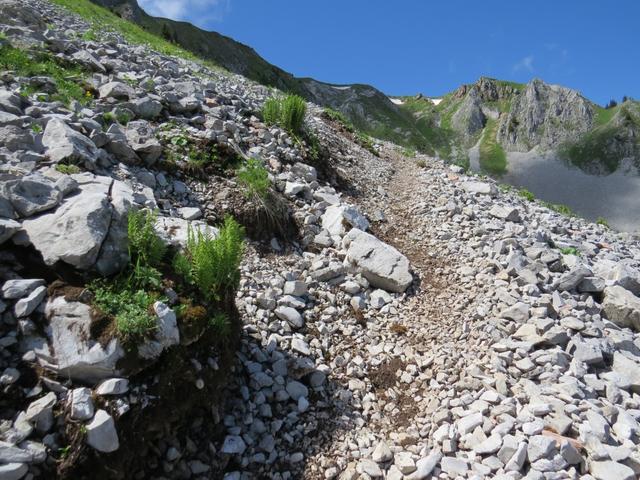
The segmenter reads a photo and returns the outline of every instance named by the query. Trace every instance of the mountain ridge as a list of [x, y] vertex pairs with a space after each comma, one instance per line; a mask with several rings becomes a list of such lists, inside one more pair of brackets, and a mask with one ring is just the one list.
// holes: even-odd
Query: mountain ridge
[[[438, 105], [420, 104], [413, 100], [410, 105], [394, 103], [389, 95], [368, 84], [334, 84], [307, 77], [297, 77], [262, 58], [253, 48], [214, 31], [206, 31], [186, 22], [151, 16], [144, 11], [135, 0], [91, 0], [150, 32], [163, 37], [202, 58], [210, 60], [232, 72], [242, 75], [261, 84], [300, 95], [317, 105], [341, 111], [361, 132], [464, 165], [468, 165], [468, 149], [480, 141], [486, 128], [497, 147], [505, 152], [557, 151], [570, 162], [592, 173], [609, 173], [616, 170], [623, 160], [629, 158], [640, 168], [640, 110], [638, 102], [630, 100], [615, 108], [609, 117], [605, 109], [585, 97], [577, 90], [545, 82], [536, 78], [524, 84], [481, 76], [475, 83], [461, 85], [443, 96], [443, 102]], [[615, 113], [620, 110], [626, 121], [620, 119]], [[500, 173], [500, 169], [488, 169], [494, 173]], [[419, 94], [415, 99], [427, 99]]]

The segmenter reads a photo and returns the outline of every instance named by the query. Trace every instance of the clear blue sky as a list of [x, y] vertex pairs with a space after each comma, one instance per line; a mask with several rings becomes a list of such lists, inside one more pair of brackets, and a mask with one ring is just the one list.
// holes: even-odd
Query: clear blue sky
[[423, 0], [321, 0], [139, 0], [142, 7], [152, 14], [190, 21], [203, 28], [220, 32], [252, 47], [268, 61], [298, 76], [307, 76], [333, 83], [369, 83], [391, 95], [410, 95], [418, 92], [433, 96], [445, 93], [464, 83], [474, 82], [481, 75], [524, 82], [534, 77], [575, 88], [596, 102], [605, 103], [611, 98], [619, 99], [624, 95], [640, 98], [640, 0], [536, 0], [448, 0], [439, 2]]

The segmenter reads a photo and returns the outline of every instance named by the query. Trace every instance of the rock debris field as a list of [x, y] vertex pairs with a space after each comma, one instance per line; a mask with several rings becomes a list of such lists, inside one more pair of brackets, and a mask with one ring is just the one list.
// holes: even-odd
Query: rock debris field
[[[308, 159], [307, 151], [279, 126], [267, 127], [257, 115], [270, 90], [243, 78], [129, 44], [116, 34], [102, 33], [98, 41], [84, 38], [89, 23], [43, 0], [0, 0], [0, 47], [42, 50], [86, 71], [92, 102], [66, 105], [51, 98], [50, 78], [0, 72], [0, 480], [52, 478], [255, 479], [370, 479], [631, 480], [640, 477], [640, 247], [637, 237], [558, 213], [432, 157], [405, 158], [395, 144], [377, 143], [372, 154], [309, 103], [305, 123], [325, 150], [321, 165]], [[166, 145], [178, 135], [223, 146], [265, 162], [274, 188], [290, 213], [296, 232], [289, 237], [248, 238], [235, 300], [240, 328], [234, 351], [229, 357], [191, 337], [177, 316], [175, 291], [151, 306], [158, 326], [136, 351], [144, 367], [125, 366], [125, 347], [117, 337], [96, 338], [92, 306], [83, 288], [59, 294], [60, 280], [114, 275], [127, 263], [127, 212], [147, 207], [159, 212], [155, 228], [168, 245], [184, 249], [190, 231], [213, 231], [226, 213], [235, 213], [237, 181], [224, 175], [195, 176], [165, 167]], [[169, 400], [153, 392], [167, 373], [157, 366], [169, 355], [182, 360], [176, 377], [190, 387]], [[159, 404], [166, 408], [154, 435], [140, 428], [139, 418]], [[212, 397], [174, 423], [169, 420], [200, 391]], [[128, 119], [103, 125], [106, 111]], [[59, 164], [79, 167], [65, 173]]]

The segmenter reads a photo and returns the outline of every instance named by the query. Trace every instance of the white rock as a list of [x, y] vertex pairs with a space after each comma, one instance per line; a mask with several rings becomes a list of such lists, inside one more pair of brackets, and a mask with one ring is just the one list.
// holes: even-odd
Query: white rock
[[346, 260], [363, 274], [372, 286], [395, 292], [403, 292], [411, 285], [413, 278], [409, 270], [409, 260], [393, 247], [381, 241], [375, 237], [358, 229], [354, 228], [344, 237], [343, 247], [347, 249]]
[[70, 400], [71, 406], [71, 418], [75, 420], [80, 420], [82, 421], [91, 419], [94, 414], [94, 407], [91, 395], [91, 390], [88, 388], [83, 387], [79, 388], [76, 388], [71, 391], [71, 396]]
[[124, 378], [110, 378], [100, 383], [96, 389], [96, 393], [99, 395], [120, 395], [126, 393], [129, 389], [129, 381]]
[[86, 425], [87, 433], [86, 441], [88, 445], [101, 452], [109, 453], [118, 450], [119, 446], [119, 442], [113, 418], [104, 410], [97, 410], [91, 422]]

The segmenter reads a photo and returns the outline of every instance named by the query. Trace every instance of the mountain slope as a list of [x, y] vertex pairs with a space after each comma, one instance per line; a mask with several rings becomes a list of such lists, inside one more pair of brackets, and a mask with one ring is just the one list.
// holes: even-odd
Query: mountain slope
[[[219, 33], [205, 31], [188, 23], [150, 16], [141, 9], [135, 0], [90, 0], [141, 26], [146, 31], [165, 38], [198, 56], [260, 83], [283, 91], [296, 93], [319, 105], [341, 111], [359, 130], [381, 139], [387, 140], [463, 164], [468, 164], [468, 150], [482, 139], [507, 152], [558, 151], [571, 162], [592, 173], [614, 172], [625, 158], [631, 158], [634, 164], [640, 166], [640, 123], [637, 102], [629, 101], [611, 111], [603, 109], [572, 89], [534, 79], [526, 85], [483, 77], [473, 84], [463, 85], [445, 96], [438, 105], [422, 96], [404, 98], [395, 104], [384, 93], [369, 85], [335, 85], [308, 78], [298, 78], [263, 59], [253, 49]], [[484, 134], [490, 119], [491, 128]]]
[[420, 148], [426, 147], [427, 143], [420, 132], [415, 126], [412, 118], [393, 104], [385, 94], [369, 85], [335, 85], [318, 81], [310, 78], [298, 78], [266, 61], [251, 48], [230, 38], [213, 31], [205, 31], [189, 23], [150, 16], [141, 8], [135, 0], [90, 0], [95, 3], [111, 10], [120, 16], [137, 24], [149, 32], [163, 37], [202, 58], [210, 60], [232, 72], [242, 75], [261, 84], [274, 87], [282, 91], [296, 93], [319, 105], [341, 111], [362, 131], [380, 138]]

